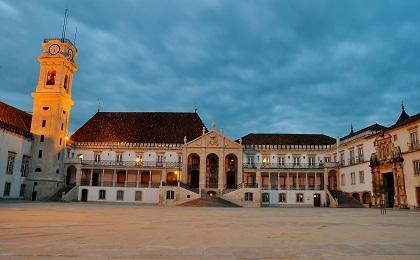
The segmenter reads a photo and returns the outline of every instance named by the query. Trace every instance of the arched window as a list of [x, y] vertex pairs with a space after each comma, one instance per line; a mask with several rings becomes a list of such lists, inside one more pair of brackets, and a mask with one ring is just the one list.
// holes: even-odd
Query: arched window
[[64, 89], [67, 90], [68, 84], [68, 77], [69, 76], [65, 75], [64, 82]]
[[55, 85], [55, 81], [56, 71], [54, 70], [50, 70], [52, 71], [48, 71], [46, 85]]
[[37, 168], [36, 167], [35, 172], [42, 172], [41, 168]]

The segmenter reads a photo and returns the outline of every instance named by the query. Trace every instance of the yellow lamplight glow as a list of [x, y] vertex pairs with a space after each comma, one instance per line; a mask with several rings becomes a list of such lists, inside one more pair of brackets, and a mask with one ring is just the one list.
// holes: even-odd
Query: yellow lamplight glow
[[65, 136], [65, 141], [68, 141], [70, 139], [69, 136]]

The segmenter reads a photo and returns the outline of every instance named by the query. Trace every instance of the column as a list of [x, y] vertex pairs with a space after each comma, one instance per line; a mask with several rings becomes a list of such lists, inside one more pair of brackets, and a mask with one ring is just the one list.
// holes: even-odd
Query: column
[[299, 176], [297, 172], [296, 175], [296, 185], [297, 189], [296, 187], [297, 191], [300, 187], [299, 182]]
[[199, 184], [200, 190], [206, 188], [206, 159], [205, 154], [200, 154], [200, 159], [199, 176]]
[[127, 187], [128, 181], [128, 170], [125, 170], [126, 173], [125, 178], [125, 184], [124, 182], [125, 187]]
[[137, 170], [136, 181], [136, 187], [138, 187], [139, 179], [139, 170]]
[[256, 171], [256, 176], [258, 187], [259, 188], [261, 189], [262, 187], [261, 177], [261, 173], [259, 169]]
[[90, 169], [90, 179], [89, 186], [92, 186], [92, 181], [93, 173], [93, 169]]
[[102, 170], [101, 181], [101, 187], [103, 187], [104, 173], [104, 169]]
[[112, 177], [112, 187], [115, 187], [115, 178], [116, 170], [114, 169]]
[[286, 184], [286, 189], [289, 190], [290, 190], [290, 183], [289, 176], [289, 172], [287, 172], [285, 184]]
[[149, 170], [149, 188], [151, 188], [152, 178], [152, 172], [153, 171]]
[[271, 172], [269, 172], [269, 176], [268, 174], [269, 180], [268, 185], [268, 189], [271, 190]]
[[218, 189], [224, 189], [224, 179], [225, 175], [224, 162], [225, 158], [224, 157], [222, 158], [219, 157], [218, 168]]
[[319, 190], [319, 188], [317, 184], [317, 173], [315, 172], [314, 178], [315, 178], [314, 182], [315, 190]]
[[279, 190], [280, 188], [280, 173], [277, 173], [277, 186]]
[[323, 177], [324, 181], [324, 190], [327, 190], [328, 189], [327, 184], [328, 186], [328, 169], [326, 168], [324, 168], [324, 173]]
[[309, 174], [305, 173], [305, 188], [307, 191], [308, 187], [308, 175]]

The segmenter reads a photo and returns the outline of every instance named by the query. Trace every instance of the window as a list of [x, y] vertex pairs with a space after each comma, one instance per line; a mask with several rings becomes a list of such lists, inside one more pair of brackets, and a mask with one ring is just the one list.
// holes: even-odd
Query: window
[[58, 152], [57, 159], [60, 160], [60, 152]]
[[60, 138], [59, 141], [59, 145], [63, 144], [62, 143], [62, 138]]
[[296, 202], [299, 203], [303, 203], [304, 201], [304, 195], [301, 193], [297, 193], [296, 196]]
[[359, 162], [364, 162], [364, 156], [363, 147], [358, 147], [358, 156]]
[[397, 135], [393, 135], [393, 140], [395, 141], [399, 140], [398, 139]]
[[21, 184], [20, 189], [19, 197], [20, 195], [20, 197], [24, 197], [25, 195], [26, 184]]
[[249, 164], [253, 164], [254, 162], [254, 157], [253, 156], [249, 156], [247, 157], [248, 163]]
[[42, 169], [41, 168], [37, 168], [36, 167], [35, 172], [42, 172]]
[[28, 175], [30, 160], [30, 158], [29, 157], [24, 155], [22, 160], [21, 171], [21, 176], [23, 177], [27, 177]]
[[101, 154], [100, 153], [96, 153], [95, 152], [94, 157], [95, 162], [100, 162], [101, 160]]
[[55, 85], [55, 81], [56, 71], [54, 70], [50, 70], [52, 71], [48, 71], [46, 85]]
[[253, 201], [253, 193], [251, 192], [245, 192], [245, 201]]
[[116, 161], [118, 162], [122, 162], [123, 160], [123, 154], [121, 153], [117, 153], [116, 156]]
[[364, 171], [359, 171], [359, 182], [360, 184], [364, 184]]
[[354, 156], [355, 158], [354, 153], [354, 149], [350, 149], [349, 151], [350, 155], [350, 164], [354, 164], [355, 163]]
[[106, 191], [104, 190], [99, 190], [99, 200], [105, 200], [106, 198]]
[[342, 174], [341, 177], [341, 186], [345, 186], [345, 174]]
[[330, 157], [325, 157], [324, 159], [326, 163], [327, 161], [327, 163], [331, 161], [331, 158]]
[[10, 152], [8, 153], [8, 157], [7, 164], [6, 173], [12, 175], [13, 173], [14, 165], [16, 154], [12, 152]]
[[300, 165], [300, 157], [301, 156], [297, 155], [293, 157], [294, 161], [294, 165], [296, 166]]
[[175, 198], [175, 192], [173, 191], [167, 191], [166, 194], [166, 199], [169, 200], [174, 200]]
[[262, 193], [262, 202], [265, 203], [269, 203], [270, 199], [270, 194], [268, 193]]
[[344, 152], [340, 153], [340, 161], [341, 165], [344, 165]]
[[287, 198], [286, 200], [287, 196], [286, 198], [286, 193], [279, 193], [279, 201], [280, 203], [284, 203], [287, 202]]
[[44, 142], [44, 140], [45, 136], [43, 135], [41, 135], [40, 138], [40, 142]]
[[419, 175], [420, 173], [420, 160], [418, 161], [414, 161], [414, 170], [415, 174]]
[[356, 183], [356, 181], [355, 172], [352, 172], [351, 175], [351, 185], [355, 185]]
[[61, 130], [64, 130], [64, 123], [62, 123], [61, 126]]
[[136, 191], [135, 194], [135, 201], [142, 201], [142, 191]]
[[334, 158], [334, 162], [337, 162], [337, 155], [335, 153], [333, 157]]
[[279, 159], [279, 165], [284, 166], [285, 162], [285, 160], [284, 156], [280, 156]]
[[163, 162], [164, 156], [162, 155], [158, 155], [157, 158], [157, 162]]
[[117, 193], [117, 200], [121, 201], [124, 200], [124, 191], [120, 190], [118, 190]]
[[417, 133], [418, 132], [411, 132], [410, 135], [410, 140], [411, 144], [418, 144]]
[[46, 127], [46, 120], [42, 120], [42, 126], [43, 128]]
[[308, 161], [310, 166], [316, 165], [315, 164], [315, 157], [311, 156], [312, 157], [308, 157]]
[[42, 158], [42, 150], [39, 150], [38, 154], [38, 158]]
[[49, 110], [49, 107], [43, 107], [41, 108], [45, 111]]
[[10, 196], [11, 187], [11, 183], [10, 182], [6, 182], [5, 185], [4, 189], [4, 193], [3, 196]]
[[67, 90], [68, 82], [68, 75], [65, 75], [64, 84], [64, 89]]

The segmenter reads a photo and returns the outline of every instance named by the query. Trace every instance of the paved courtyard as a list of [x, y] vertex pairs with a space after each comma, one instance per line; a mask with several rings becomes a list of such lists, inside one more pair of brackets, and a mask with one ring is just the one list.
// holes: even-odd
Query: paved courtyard
[[389, 210], [387, 216], [381, 216], [378, 209], [296, 209], [262, 208], [255, 209], [243, 208], [202, 208], [143, 206], [106, 204], [60, 203], [20, 203], [0, 202], [0, 258], [89, 258], [103, 259], [104, 257], [121, 259], [140, 258], [186, 259], [207, 258], [217, 259], [226, 258], [298, 258], [383, 259], [420, 259], [420, 212], [395, 210]]

